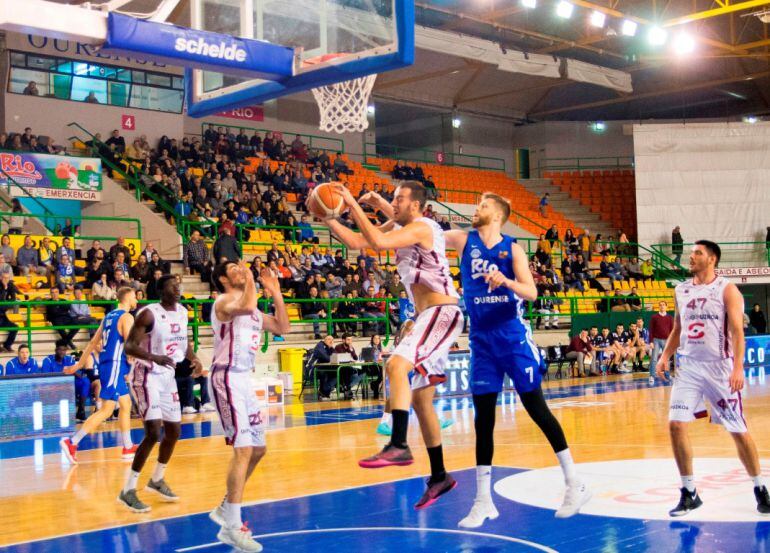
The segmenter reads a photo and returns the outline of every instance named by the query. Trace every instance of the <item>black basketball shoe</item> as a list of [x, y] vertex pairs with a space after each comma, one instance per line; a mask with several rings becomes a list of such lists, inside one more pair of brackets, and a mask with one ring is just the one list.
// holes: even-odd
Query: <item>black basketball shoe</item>
[[770, 515], [770, 494], [765, 486], [760, 487], [754, 487], [754, 493], [757, 503], [757, 511], [761, 514], [766, 515]]
[[681, 490], [681, 497], [677, 506], [668, 513], [672, 517], [677, 517], [685, 515], [695, 509], [696, 509], [702, 505], [702, 501], [695, 490], [692, 494], [684, 486]]

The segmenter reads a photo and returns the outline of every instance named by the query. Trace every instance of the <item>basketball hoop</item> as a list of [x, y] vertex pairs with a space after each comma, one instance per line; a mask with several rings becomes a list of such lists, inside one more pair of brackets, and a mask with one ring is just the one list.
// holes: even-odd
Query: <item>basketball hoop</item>
[[[311, 89], [319, 108], [320, 118], [319, 127], [321, 131], [338, 133], [353, 132], [361, 132], [368, 128], [367, 108], [371, 92], [377, 75], [374, 74]], [[303, 61], [306, 66], [325, 62], [347, 54], [328, 54]]]

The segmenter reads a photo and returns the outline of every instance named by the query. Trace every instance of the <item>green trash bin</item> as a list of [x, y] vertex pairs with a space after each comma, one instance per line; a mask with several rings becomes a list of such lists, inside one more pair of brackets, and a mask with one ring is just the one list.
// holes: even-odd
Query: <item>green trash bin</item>
[[306, 350], [302, 348], [283, 348], [279, 350], [279, 355], [281, 372], [288, 372], [292, 374], [293, 388], [293, 392], [299, 393], [302, 385], [303, 377], [303, 361]]

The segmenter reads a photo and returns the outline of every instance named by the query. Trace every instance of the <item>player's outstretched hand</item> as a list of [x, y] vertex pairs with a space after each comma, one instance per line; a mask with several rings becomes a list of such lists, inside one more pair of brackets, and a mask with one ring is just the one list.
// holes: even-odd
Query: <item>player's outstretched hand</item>
[[277, 277], [269, 267], [264, 267], [260, 272], [260, 280], [263, 286], [268, 289], [271, 294], [280, 293], [280, 285]]
[[381, 204], [383, 202], [383, 198], [379, 194], [375, 192], [368, 192], [361, 197], [358, 201], [360, 205], [368, 205], [374, 208], [378, 208]]
[[63, 373], [69, 375], [70, 375], [75, 373], [82, 368], [84, 367], [80, 366], [80, 365], [79, 361], [78, 363], [65, 367], [64, 366]]
[[735, 366], [732, 371], [730, 377], [729, 382], [732, 394], [742, 390], [744, 385], [744, 371], [742, 366]]
[[329, 184], [342, 196], [346, 206], [352, 207], [358, 203], [348, 188], [343, 183], [339, 182], [330, 182]]
[[173, 370], [176, 368], [176, 362], [168, 356], [158, 355], [153, 355], [152, 361], [157, 365], [164, 366]]
[[661, 355], [657, 363], [655, 368], [656, 376], [665, 382], [668, 382], [668, 378], [665, 376], [668, 371], [668, 366], [669, 362], [667, 358]]
[[495, 289], [502, 286], [507, 286], [508, 278], [500, 271], [492, 271], [484, 275], [484, 279], [488, 285], [488, 289], [490, 292]]
[[201, 361], [195, 356], [191, 361], [192, 373], [191, 377], [196, 378], [202, 375], [204, 371], [203, 372], [203, 367]]

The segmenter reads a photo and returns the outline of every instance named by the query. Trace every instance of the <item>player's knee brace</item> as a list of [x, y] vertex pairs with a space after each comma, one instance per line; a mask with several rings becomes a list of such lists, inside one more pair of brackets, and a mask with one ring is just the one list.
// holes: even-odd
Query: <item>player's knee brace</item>
[[568, 447], [563, 431], [558, 421], [551, 412], [546, 403], [541, 388], [530, 392], [520, 394], [521, 401], [527, 412], [532, 419], [538, 426], [545, 435], [555, 452], [562, 451]]
[[494, 448], [493, 435], [495, 423], [495, 413], [498, 393], [490, 393], [481, 395], [474, 395], [473, 400], [475, 412], [475, 418], [474, 423], [476, 435], [476, 457], [477, 465], [486, 466], [491, 465], [493, 456]]

